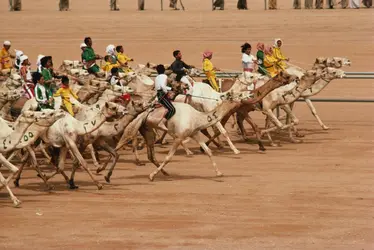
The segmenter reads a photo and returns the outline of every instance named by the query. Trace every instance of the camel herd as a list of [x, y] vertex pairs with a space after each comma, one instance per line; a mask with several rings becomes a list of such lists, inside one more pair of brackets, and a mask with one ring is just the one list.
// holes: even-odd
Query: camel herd
[[[159, 172], [168, 175], [164, 168], [171, 160], [177, 149], [181, 144], [188, 156], [192, 154], [186, 145], [190, 139], [196, 141], [209, 158], [217, 176], [222, 176], [208, 146], [213, 142], [217, 147], [222, 147], [218, 136], [223, 135], [235, 155], [240, 153], [231, 140], [225, 126], [230, 117], [235, 117], [243, 138], [247, 139], [243, 123], [245, 119], [254, 130], [257, 138], [260, 152], [266, 151], [261, 137], [266, 134], [271, 146], [275, 145], [271, 137], [271, 131], [288, 129], [291, 142], [299, 141], [294, 137], [299, 135], [296, 128], [299, 121], [292, 110], [296, 99], [303, 98], [323, 129], [329, 129], [318, 116], [309, 98], [319, 93], [332, 80], [344, 77], [344, 72], [340, 68], [350, 65], [350, 60], [343, 58], [333, 57], [331, 58], [317, 58], [312, 69], [308, 70], [289, 64], [286, 70], [271, 78], [255, 73], [245, 72], [233, 79], [223, 79], [221, 92], [216, 92], [207, 84], [196, 80], [197, 68], [191, 71], [189, 77], [194, 89], [192, 99], [186, 103], [185, 95], [178, 95], [173, 102], [177, 113], [163, 126], [159, 125], [166, 110], [157, 103], [154, 82], [150, 76], [155, 72], [151, 65], [138, 65], [134, 71], [122, 76], [125, 86], [111, 85], [103, 78], [98, 78], [88, 74], [77, 61], [64, 61], [58, 70], [72, 78], [71, 88], [78, 94], [80, 102], [74, 100], [74, 117], [61, 108], [61, 100], [56, 97], [54, 110], [48, 109], [38, 111], [38, 104], [35, 99], [25, 99], [23, 91], [23, 80], [15, 71], [4, 72], [0, 84], [0, 165], [0, 186], [6, 188], [15, 206], [19, 206], [20, 202], [12, 192], [8, 183], [14, 178], [15, 187], [19, 187], [23, 167], [28, 166], [34, 168], [48, 190], [54, 188], [48, 181], [59, 173], [64, 177], [70, 189], [77, 188], [74, 177], [77, 167], [83, 167], [99, 190], [104, 186], [94, 176], [82, 153], [88, 150], [97, 173], [107, 170], [104, 179], [109, 183], [119, 157], [118, 151], [131, 142], [135, 157], [136, 164], [141, 164], [138, 155], [138, 141], [139, 135], [143, 136], [149, 159], [157, 168], [148, 176], [152, 182]], [[173, 139], [169, 153], [161, 164], [157, 161], [154, 150], [157, 131], [164, 133], [158, 140], [161, 144], [166, 134], [170, 135]], [[265, 129], [261, 130], [250, 116], [251, 112], [261, 111], [266, 117]], [[47, 176], [40, 168], [39, 157], [47, 162], [54, 171]], [[74, 162], [70, 177], [65, 172], [65, 164], [68, 153]], [[278, 107], [286, 112], [285, 123], [282, 123], [282, 117], [278, 117], [272, 112]], [[103, 150], [109, 153], [109, 158], [101, 163], [98, 157], [98, 150]], [[126, 93], [130, 93], [131, 101], [119, 99]], [[2, 174], [6, 167], [10, 172], [6, 179]], [[173, 89], [178, 90], [182, 86], [173, 84]], [[215, 131], [212, 136], [207, 130], [211, 128]], [[57, 87], [61, 84], [56, 80]]]

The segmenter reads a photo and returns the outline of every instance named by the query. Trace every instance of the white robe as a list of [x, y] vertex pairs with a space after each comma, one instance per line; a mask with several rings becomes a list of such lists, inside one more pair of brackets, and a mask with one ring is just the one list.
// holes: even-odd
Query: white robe
[[360, 6], [360, 0], [349, 0], [349, 7], [352, 8], [359, 8]]

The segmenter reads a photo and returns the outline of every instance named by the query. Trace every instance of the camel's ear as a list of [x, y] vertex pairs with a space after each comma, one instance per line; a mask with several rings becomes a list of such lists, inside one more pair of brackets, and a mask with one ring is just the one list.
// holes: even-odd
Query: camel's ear
[[107, 101], [105, 104], [106, 109], [107, 108], [109, 108], [109, 105]]

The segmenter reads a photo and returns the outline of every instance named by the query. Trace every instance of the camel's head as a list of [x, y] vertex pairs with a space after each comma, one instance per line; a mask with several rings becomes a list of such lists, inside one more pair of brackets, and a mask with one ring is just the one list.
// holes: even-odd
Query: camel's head
[[351, 66], [351, 62], [350, 60], [346, 58], [336, 57], [331, 57], [333, 58], [328, 58], [326, 62], [327, 67], [340, 68], [344, 66]]
[[345, 77], [345, 72], [343, 70], [330, 67], [328, 67], [322, 71], [321, 77], [327, 79], [331, 80], [334, 79], [341, 78]]
[[44, 109], [44, 110], [39, 112], [35, 112], [36, 122], [34, 123], [40, 126], [48, 127], [54, 124], [54, 122], [61, 118], [65, 117], [66, 112], [61, 109], [57, 110], [49, 109]]
[[340, 68], [344, 66], [349, 66], [351, 65], [351, 61], [350, 60], [346, 58], [336, 57], [328, 57], [330, 58], [322, 57], [318, 57], [315, 62], [313, 66], [313, 69], [323, 69], [327, 67]]
[[27, 111], [23, 111], [19, 117], [18, 116], [17, 122], [20, 123], [25, 123], [30, 124], [37, 121], [37, 116], [36, 118], [35, 113], [36, 111], [25, 110]]
[[1, 69], [0, 72], [0, 76], [9, 76], [11, 73], [11, 69]]
[[20, 75], [16, 74], [12, 74], [7, 80], [6, 82], [6, 86], [9, 88], [14, 89], [12, 88], [17, 88], [21, 86], [22, 86], [22, 79]]
[[242, 84], [241, 85], [240, 91], [244, 91], [250, 89], [251, 86], [259, 80], [262, 76], [261, 74], [248, 72], [242, 72], [244, 73], [239, 76], [238, 77], [236, 81], [238, 81]]
[[76, 77], [83, 76], [88, 76], [89, 74], [87, 70], [83, 69], [71, 69], [70, 68], [69, 73], [72, 75]]
[[123, 106], [113, 102], [106, 102], [102, 109], [102, 113], [104, 114], [107, 119], [114, 118], [118, 118], [128, 113], [128, 111]]

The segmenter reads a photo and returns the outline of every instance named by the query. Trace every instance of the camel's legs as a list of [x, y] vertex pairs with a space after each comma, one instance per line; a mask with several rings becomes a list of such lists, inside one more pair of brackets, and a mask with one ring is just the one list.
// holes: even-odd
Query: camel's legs
[[[286, 112], [286, 120], [287, 126], [292, 125], [300, 123], [299, 122], [298, 118], [293, 114], [291, 109], [289, 105], [284, 105], [280, 107]], [[292, 128], [295, 126], [291, 126], [288, 128], [289, 132], [289, 137], [291, 141], [296, 143], [301, 141], [296, 139], [295, 139], [292, 132]]]
[[245, 115], [237, 113], [237, 117], [236, 119], [238, 127], [241, 133], [241, 135], [244, 141], [247, 141], [248, 140], [246, 132], [244, 126], [243, 122], [245, 118], [244, 115], [245, 117]]
[[39, 146], [41, 151], [48, 160], [48, 162], [51, 162], [52, 159], [50, 155], [46, 152], [45, 148], [46, 148], [44, 144], [42, 142]]
[[219, 129], [218, 131], [214, 131], [215, 133], [212, 138], [207, 129], [203, 129], [202, 131], [201, 129], [201, 133], [205, 135], [208, 139], [208, 142], [207, 143], [213, 142], [217, 148], [223, 148], [223, 147], [220, 143], [215, 141], [214, 139], [217, 138], [220, 134]]
[[163, 133], [159, 139], [154, 143], [159, 144], [163, 144], [164, 138], [166, 137], [167, 133], [167, 131], [162, 131]]
[[30, 154], [31, 160], [32, 165], [39, 175], [41, 179], [42, 179], [45, 184], [48, 190], [49, 189], [53, 189], [53, 185], [50, 185], [47, 180], [47, 178], [43, 172], [42, 172], [38, 166], [38, 165], [35, 153], [31, 146], [27, 146], [28, 153]]
[[171, 159], [175, 153], [179, 145], [181, 144], [182, 140], [181, 138], [175, 138], [175, 139], [170, 150], [163, 163], [153, 172], [149, 175], [149, 178], [152, 182], [154, 179], [155, 175], [157, 175], [167, 164]]
[[258, 141], [259, 149], [259, 151], [263, 151], [262, 152], [266, 150], [261, 139], [261, 131], [257, 125], [251, 117], [247, 114], [244, 117], [245, 119], [250, 125], [255, 132], [256, 133], [256, 137]]
[[[3, 155], [3, 154], [0, 153], [0, 163], [2, 163], [5, 167], [11, 171], [11, 172], [7, 179], [6, 180], [6, 184], [8, 184], [8, 182], [12, 179], [14, 174], [19, 170], [18, 168], [8, 161], [7, 160]], [[6, 185], [3, 183], [1, 183], [0, 188], [0, 189], [4, 186]]]
[[312, 113], [315, 117], [317, 120], [319, 124], [324, 130], [328, 130], [330, 128], [325, 125], [324, 124], [318, 115], [316, 110], [314, 106], [309, 98], [304, 98], [305, 101], [310, 109]]
[[216, 128], [218, 128], [218, 129], [220, 132], [226, 139], [229, 144], [231, 149], [233, 150], [235, 154], [239, 154], [240, 152], [234, 145], [229, 137], [227, 132], [220, 122], [219, 122], [215, 124]]
[[183, 147], [187, 155], [188, 156], [192, 156], [193, 154], [194, 153], [190, 150], [189, 149], [186, 144], [192, 139], [189, 137], [187, 139], [181, 142], [181, 144]]
[[19, 182], [21, 178], [21, 175], [25, 166], [27, 162], [28, 161], [24, 161], [19, 169], [19, 170], [16, 174], [14, 178], [15, 179], [13, 183], [14, 183], [15, 187], [19, 187]]
[[21, 203], [21, 201], [17, 199], [17, 198], [12, 192], [8, 185], [8, 183], [6, 179], [4, 177], [0, 171], [0, 183], [4, 185], [8, 192], [15, 207], [18, 207]]
[[[99, 190], [102, 189], [103, 186], [96, 180], [95, 179], [89, 168], [88, 169], [87, 163], [84, 159], [82, 155], [80, 154], [79, 150], [74, 142], [71, 138], [67, 138], [66, 141], [67, 144], [70, 150], [77, 159], [82, 167], [84, 168], [92, 180]], [[70, 184], [74, 182], [73, 175], [70, 180]]]
[[132, 148], [135, 158], [136, 165], [139, 166], [146, 165], [142, 163], [141, 162], [139, 157], [138, 146], [138, 137], [139, 136], [135, 135], [132, 141]]
[[113, 158], [112, 163], [109, 168], [107, 175], [104, 177], [107, 182], [110, 183], [110, 178], [112, 174], [114, 168], [119, 158], [119, 154], [103, 140], [100, 141], [100, 146], [106, 151], [111, 154], [112, 158]]
[[213, 159], [212, 157], [212, 153], [211, 151], [201, 138], [200, 133], [196, 133], [192, 138], [202, 147], [205, 152], [209, 157], [215, 170], [217, 176], [223, 176], [223, 175], [219, 170], [217, 167], [217, 165]]
[[101, 168], [101, 167], [96, 158], [95, 150], [92, 144], [88, 144], [87, 147], [91, 154], [91, 157], [93, 161], [93, 163], [97, 169]]

